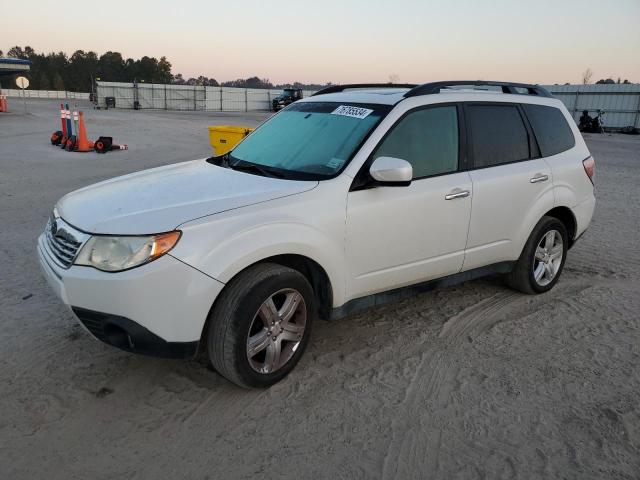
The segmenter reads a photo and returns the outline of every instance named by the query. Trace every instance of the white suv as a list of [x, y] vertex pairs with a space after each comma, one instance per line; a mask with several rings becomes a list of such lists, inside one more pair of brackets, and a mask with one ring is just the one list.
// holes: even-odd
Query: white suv
[[47, 280], [90, 333], [102, 341], [128, 351], [168, 357], [189, 357], [205, 349], [216, 371], [241, 386], [264, 387], [279, 381], [297, 364], [308, 342], [314, 318], [332, 319], [430, 288], [501, 272], [511, 286], [525, 293], [544, 293], [557, 283], [569, 248], [589, 225], [595, 205], [593, 181], [594, 162], [567, 108], [541, 87], [506, 82], [434, 82], [420, 86], [364, 85], [334, 86], [293, 104], [273, 116], [226, 155], [156, 168], [105, 181], [70, 193], [58, 202], [38, 243], [38, 255]]

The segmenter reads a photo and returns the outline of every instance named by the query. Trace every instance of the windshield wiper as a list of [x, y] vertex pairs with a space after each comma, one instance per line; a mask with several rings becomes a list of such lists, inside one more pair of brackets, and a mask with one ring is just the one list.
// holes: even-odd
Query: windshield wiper
[[206, 159], [207, 162], [211, 164], [219, 166], [225, 168], [229, 168], [229, 153], [227, 153], [220, 156], [214, 156]]
[[268, 177], [285, 178], [285, 177], [282, 173], [273, 171], [273, 170], [265, 168], [256, 164], [240, 161], [242, 160], [237, 160], [233, 163], [229, 162], [227, 163], [228, 167], [234, 170], [250, 172], [258, 173], [260, 175]]

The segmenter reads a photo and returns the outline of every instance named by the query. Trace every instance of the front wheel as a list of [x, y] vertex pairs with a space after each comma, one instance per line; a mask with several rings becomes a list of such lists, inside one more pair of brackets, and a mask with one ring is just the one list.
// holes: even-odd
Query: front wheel
[[315, 312], [315, 302], [312, 288], [307, 280], [300, 272], [280, 265], [264, 263], [252, 266], [233, 279], [219, 298], [211, 314], [207, 340], [208, 355], [214, 368], [227, 379], [243, 387], [267, 387], [283, 379], [295, 366], [301, 357], [308, 343]]
[[557, 283], [565, 263], [568, 244], [568, 235], [565, 225], [554, 217], [545, 216], [538, 223], [531, 234], [512, 272], [506, 275], [506, 279], [509, 286], [524, 293], [532, 294], [537, 293], [543, 293], [551, 289]]

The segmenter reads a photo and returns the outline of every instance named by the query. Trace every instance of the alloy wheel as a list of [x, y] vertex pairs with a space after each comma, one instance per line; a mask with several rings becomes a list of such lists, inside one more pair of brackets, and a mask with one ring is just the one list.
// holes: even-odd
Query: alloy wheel
[[293, 357], [303, 338], [307, 319], [307, 310], [303, 295], [295, 289], [283, 289], [271, 295], [263, 302], [253, 318], [247, 337], [246, 347], [247, 357], [252, 369], [260, 373], [267, 374], [275, 372], [281, 368]]
[[543, 286], [550, 284], [556, 277], [561, 267], [564, 253], [563, 240], [562, 235], [555, 229], [547, 232], [542, 238], [536, 248], [533, 265], [533, 272], [534, 278], [538, 285]]

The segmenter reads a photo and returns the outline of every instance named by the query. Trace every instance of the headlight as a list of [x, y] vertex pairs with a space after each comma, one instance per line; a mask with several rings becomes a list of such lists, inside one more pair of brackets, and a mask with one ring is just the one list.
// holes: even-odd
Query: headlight
[[161, 234], [145, 236], [114, 236], [100, 235], [92, 236], [83, 246], [74, 263], [78, 265], [91, 266], [102, 271], [113, 272], [130, 269], [152, 261], [167, 253], [175, 246], [181, 235], [180, 230]]

